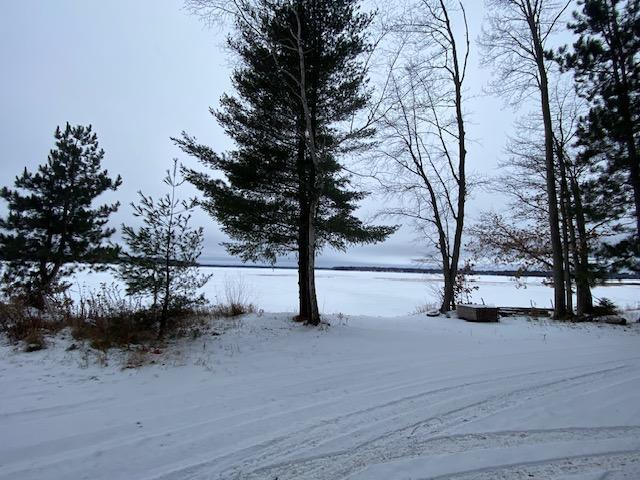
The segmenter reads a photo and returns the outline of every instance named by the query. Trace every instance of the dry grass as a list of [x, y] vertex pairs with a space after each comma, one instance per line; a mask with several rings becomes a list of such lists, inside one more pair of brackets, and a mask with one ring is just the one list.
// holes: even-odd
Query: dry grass
[[0, 332], [4, 333], [9, 340], [14, 343], [23, 343], [25, 351], [36, 351], [46, 347], [45, 335], [54, 334], [64, 327], [64, 321], [60, 313], [60, 305], [51, 303], [44, 312], [29, 306], [23, 299], [16, 297], [0, 300]]
[[424, 303], [426, 304], [419, 305], [415, 307], [411, 314], [414, 315], [420, 315], [429, 313], [434, 312], [439, 312], [439, 310], [440, 306], [435, 303]]
[[224, 289], [224, 297], [223, 301], [214, 307], [212, 312], [215, 317], [234, 317], [250, 313], [255, 313], [257, 309], [251, 300], [251, 296], [249, 287], [242, 276], [226, 279]]
[[[80, 301], [74, 302], [67, 298], [49, 301], [44, 310], [33, 309], [20, 299], [10, 299], [0, 303], [0, 333], [4, 333], [11, 342], [24, 344], [27, 352], [46, 348], [45, 335], [54, 334], [68, 326], [74, 339], [88, 343], [92, 349], [104, 352], [112, 348], [122, 348], [131, 352], [131, 361], [126, 363], [132, 366], [143, 363], [141, 359], [146, 349], [158, 343], [158, 326], [159, 312], [150, 310], [142, 298], [127, 296], [114, 284], [109, 285], [103, 284], [98, 290], [81, 292]], [[166, 338], [196, 338], [217, 329], [213, 326], [220, 323], [211, 320], [234, 319], [245, 314], [256, 312], [256, 308], [249, 300], [248, 287], [241, 278], [226, 282], [224, 300], [216, 305], [170, 311]]]
[[144, 306], [141, 299], [123, 295], [115, 285], [103, 285], [100, 290], [82, 294], [79, 302], [70, 304], [66, 314], [66, 323], [71, 329], [73, 337], [79, 340], [88, 340], [93, 348], [104, 351], [113, 347], [127, 347], [133, 344], [139, 344], [147, 342], [157, 337], [152, 315]]

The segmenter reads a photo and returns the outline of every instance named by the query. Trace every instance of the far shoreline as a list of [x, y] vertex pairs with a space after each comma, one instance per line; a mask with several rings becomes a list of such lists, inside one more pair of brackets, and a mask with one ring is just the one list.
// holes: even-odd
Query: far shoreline
[[[442, 269], [433, 268], [380, 266], [353, 266], [337, 265], [337, 266], [315, 267], [319, 271], [346, 271], [369, 272], [404, 273], [423, 274], [442, 274]], [[474, 269], [469, 272], [470, 275], [478, 275], [513, 277], [522, 277], [543, 278], [552, 276], [550, 272], [535, 270], [521, 272], [516, 270], [508, 270]], [[273, 265], [233, 264], [199, 263], [198, 266], [202, 268], [230, 268], [263, 269], [297, 270], [297, 267], [292, 265]], [[640, 280], [640, 273], [626, 272], [622, 272], [615, 274], [606, 276], [606, 280]]]

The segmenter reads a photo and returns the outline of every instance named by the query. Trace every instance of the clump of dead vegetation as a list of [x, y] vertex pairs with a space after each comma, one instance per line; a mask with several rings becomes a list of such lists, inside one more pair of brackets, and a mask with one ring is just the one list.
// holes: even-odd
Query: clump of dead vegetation
[[[103, 352], [113, 348], [126, 349], [140, 357], [149, 351], [153, 351], [166, 340], [181, 338], [197, 338], [207, 333], [218, 335], [224, 330], [218, 320], [235, 318], [250, 313], [256, 313], [256, 308], [250, 301], [245, 283], [236, 282], [226, 284], [224, 298], [215, 305], [200, 302], [196, 304], [173, 304], [168, 313], [164, 333], [160, 336], [160, 312], [146, 301], [144, 297], [127, 295], [115, 284], [103, 284], [98, 289], [81, 292], [78, 300], [74, 301], [67, 296], [49, 297], [41, 308], [31, 307], [29, 301], [19, 296], [7, 297], [0, 300], [0, 331], [11, 343], [20, 344], [25, 351], [34, 351], [46, 348], [46, 339], [67, 328], [74, 340], [88, 344], [91, 348]], [[132, 364], [138, 364], [141, 360], [132, 358]]]
[[218, 304], [211, 309], [211, 314], [217, 317], [235, 317], [246, 314], [252, 313], [256, 313], [257, 309], [251, 299], [250, 290], [243, 277], [239, 276], [233, 279], [227, 278], [224, 287], [224, 293], [222, 299], [218, 299]]
[[14, 297], [0, 301], [0, 330], [11, 343], [23, 342], [25, 351], [37, 351], [46, 347], [45, 335], [57, 332], [65, 326], [64, 321], [58, 314], [58, 308], [49, 308], [45, 311], [34, 308], [22, 297]]

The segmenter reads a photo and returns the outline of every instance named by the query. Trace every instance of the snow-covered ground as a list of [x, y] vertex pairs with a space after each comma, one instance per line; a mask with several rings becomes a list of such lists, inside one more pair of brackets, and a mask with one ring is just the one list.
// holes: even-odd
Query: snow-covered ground
[[165, 480], [206, 479], [356, 479], [360, 480], [421, 479], [502, 479], [606, 480], [640, 479], [640, 326], [571, 325], [508, 318], [497, 324], [472, 324], [455, 319], [408, 316], [389, 318], [332, 316], [330, 327], [319, 329], [292, 323], [288, 314], [248, 315], [223, 335], [181, 341], [165, 346], [153, 365], [124, 371], [118, 354], [112, 354], [101, 368], [84, 349], [65, 351], [71, 339], [58, 337], [47, 350], [26, 354], [4, 344], [0, 346], [0, 479], [126, 479]]
[[[322, 313], [337, 314], [379, 316], [397, 316], [412, 313], [426, 304], [438, 304], [438, 290], [443, 286], [439, 276], [408, 273], [317, 270], [316, 277], [319, 307]], [[204, 289], [205, 294], [213, 303], [218, 299], [224, 301], [226, 284], [235, 285], [239, 282], [243, 283], [250, 298], [258, 307], [268, 312], [291, 312], [297, 309], [297, 271], [290, 269], [228, 268], [205, 268], [201, 271], [214, 275]], [[550, 308], [553, 296], [553, 289], [543, 284], [542, 278], [528, 278], [524, 287], [518, 287], [510, 277], [488, 276], [473, 277], [478, 290], [474, 291], [470, 300], [475, 303], [493, 304], [501, 306]], [[640, 309], [640, 280], [628, 281], [612, 281], [606, 286], [596, 287], [593, 292], [595, 298], [607, 297], [622, 308]], [[108, 273], [81, 274], [77, 276], [73, 289], [77, 291], [79, 285], [87, 284], [89, 288], [97, 288], [101, 282], [110, 283], [114, 281], [114, 277]]]

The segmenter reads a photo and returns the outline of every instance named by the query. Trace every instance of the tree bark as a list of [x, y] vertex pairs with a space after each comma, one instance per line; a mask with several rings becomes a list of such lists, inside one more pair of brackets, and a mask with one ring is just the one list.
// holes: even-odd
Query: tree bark
[[582, 197], [579, 185], [576, 178], [572, 177], [570, 182], [573, 196], [577, 234], [577, 247], [578, 259], [576, 262], [576, 282], [577, 296], [576, 300], [577, 314], [580, 315], [591, 313], [593, 309], [593, 302], [589, 278], [588, 241], [586, 229], [586, 222], [582, 202]]
[[[462, 99], [462, 89], [466, 66], [466, 59], [461, 70], [459, 62], [456, 40], [451, 27], [447, 9], [445, 3], [441, 0], [440, 4], [446, 20], [447, 30], [452, 50], [453, 68], [452, 78], [455, 88], [455, 100], [456, 122], [458, 134], [458, 170], [457, 185], [458, 189], [457, 202], [457, 210], [454, 215], [456, 223], [451, 261], [449, 268], [449, 306], [455, 310], [455, 282], [457, 277], [464, 225], [466, 196], [467, 189], [466, 184], [466, 135]], [[460, 3], [463, 12], [468, 55], [469, 44], [468, 29], [466, 25], [466, 17], [462, 3]]]
[[299, 309], [297, 320], [306, 322], [309, 317], [309, 312], [308, 308], [310, 303], [309, 297], [308, 274], [308, 242], [307, 223], [306, 219], [308, 215], [307, 186], [305, 158], [306, 150], [304, 111], [301, 108], [297, 123], [297, 133], [298, 137], [297, 154], [298, 196], [298, 233], [297, 244]]
[[315, 281], [315, 259], [316, 235], [315, 228], [316, 202], [312, 200], [308, 209], [307, 224], [307, 244], [306, 267], [306, 295], [305, 295], [307, 318], [307, 323], [314, 325], [320, 324], [320, 318], [317, 301]]
[[535, 52], [535, 59], [537, 64], [541, 106], [544, 126], [546, 187], [549, 210], [548, 214], [552, 252], [552, 270], [554, 294], [554, 319], [563, 318], [566, 314], [566, 303], [564, 277], [564, 267], [562, 245], [559, 223], [558, 202], [556, 190], [553, 130], [549, 96], [548, 81], [543, 45], [538, 26], [535, 20], [535, 14], [529, 4], [528, 22]]
[[445, 313], [451, 310], [455, 309], [455, 293], [454, 289], [455, 285], [455, 277], [452, 277], [450, 268], [445, 271], [443, 269], [444, 279], [443, 299], [440, 311], [441, 313]]
[[628, 87], [627, 82], [623, 82], [620, 87], [622, 91], [620, 97], [620, 113], [623, 120], [628, 157], [629, 173], [629, 182], [633, 189], [633, 194], [635, 211], [636, 229], [636, 236], [640, 241], [640, 160], [638, 156], [636, 145], [636, 141], [633, 130], [633, 120], [631, 112]]
[[[575, 229], [573, 223], [573, 216], [571, 202], [571, 193], [569, 189], [567, 178], [567, 166], [564, 147], [564, 142], [554, 138], [555, 149], [560, 177], [560, 206], [561, 210], [564, 265], [565, 287], [567, 310], [571, 316], [573, 313], [573, 301], [572, 282], [571, 259], [570, 251], [573, 251], [574, 259], [577, 259], [575, 239]], [[577, 261], [575, 261], [575, 267], [577, 270]]]
[[561, 176], [560, 187], [560, 203], [562, 235], [564, 268], [564, 276], [567, 314], [572, 315], [573, 309], [572, 280], [570, 254], [570, 225], [572, 221], [570, 211], [568, 186], [566, 180], [566, 174], [564, 160], [561, 147], [557, 147], [558, 160], [558, 164]]
[[315, 283], [315, 259], [316, 237], [315, 224], [318, 205], [318, 191], [317, 176], [319, 161], [315, 138], [314, 117], [307, 93], [307, 76], [302, 27], [301, 16], [297, 6], [294, 10], [296, 18], [297, 28], [294, 40], [296, 44], [299, 63], [299, 96], [303, 114], [306, 137], [306, 144], [311, 162], [305, 162], [308, 166], [306, 178], [308, 208], [305, 215], [306, 247], [306, 288], [307, 294], [305, 299], [307, 315], [307, 322], [312, 325], [318, 325], [320, 321], [317, 302]]
[[301, 246], [298, 251], [298, 278], [299, 306], [298, 315], [296, 319], [298, 321], [305, 321], [309, 318], [308, 306], [309, 304], [307, 274], [308, 269], [307, 262], [308, 255], [305, 248]]

